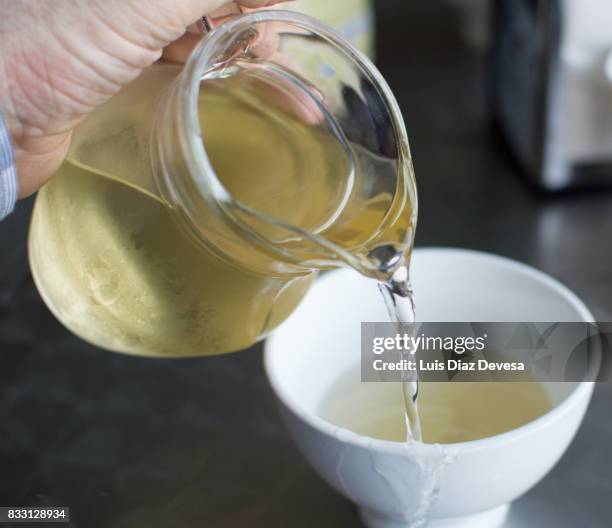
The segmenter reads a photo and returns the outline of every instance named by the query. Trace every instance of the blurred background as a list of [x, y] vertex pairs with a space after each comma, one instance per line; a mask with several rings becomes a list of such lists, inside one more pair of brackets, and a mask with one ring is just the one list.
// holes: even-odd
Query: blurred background
[[[457, 246], [493, 252], [531, 264], [559, 279], [581, 296], [600, 320], [612, 321], [612, 170], [612, 86], [612, 63], [607, 56], [612, 37], [601, 1], [484, 0], [338, 1], [299, 0], [297, 6], [329, 20], [372, 54], [399, 101], [405, 119], [414, 158], [420, 202], [417, 246]], [[353, 506], [326, 486], [303, 461], [282, 427], [261, 366], [261, 346], [224, 357], [173, 361], [133, 358], [101, 351], [71, 335], [50, 315], [31, 282], [25, 250], [32, 199], [20, 203], [15, 213], [0, 225], [0, 344], [0, 504], [70, 506], [73, 527], [151, 528], [208, 526], [329, 527], [360, 526]], [[514, 504], [506, 526], [608, 527], [612, 511], [612, 452], [612, 388], [609, 383], [599, 385], [584, 424], [564, 459], [542, 483]]]

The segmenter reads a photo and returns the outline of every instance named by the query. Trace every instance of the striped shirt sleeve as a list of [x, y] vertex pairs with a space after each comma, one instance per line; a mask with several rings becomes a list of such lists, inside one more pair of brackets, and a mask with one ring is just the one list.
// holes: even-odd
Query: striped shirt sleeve
[[13, 211], [18, 195], [18, 183], [13, 153], [10, 136], [1, 112], [0, 113], [0, 220], [5, 217]]

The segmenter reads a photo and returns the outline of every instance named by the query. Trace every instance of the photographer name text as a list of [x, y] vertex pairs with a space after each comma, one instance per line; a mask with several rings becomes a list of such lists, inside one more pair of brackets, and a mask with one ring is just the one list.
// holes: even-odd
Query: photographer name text
[[395, 362], [389, 362], [381, 359], [376, 359], [372, 365], [373, 369], [377, 371], [397, 371], [408, 372], [441, 371], [485, 371], [489, 372], [494, 371], [526, 371], [525, 363], [519, 361], [497, 362], [480, 359], [476, 361], [469, 361], [449, 359], [445, 361], [439, 360], [426, 360], [420, 359], [419, 361], [403, 359]]

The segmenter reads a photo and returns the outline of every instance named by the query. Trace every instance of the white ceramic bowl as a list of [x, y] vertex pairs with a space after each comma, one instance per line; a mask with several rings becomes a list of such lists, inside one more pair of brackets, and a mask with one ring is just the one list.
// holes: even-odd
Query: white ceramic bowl
[[[340, 270], [325, 275], [317, 281], [295, 313], [268, 339], [265, 348], [265, 368], [271, 385], [278, 398], [282, 416], [296, 444], [313, 467], [331, 486], [357, 504], [367, 525], [373, 527], [410, 527], [421, 497], [420, 491], [426, 481], [422, 461], [439, 459], [439, 448], [434, 445], [409, 445], [368, 438], [330, 424], [319, 417], [317, 411], [322, 399], [339, 374], [359, 363], [361, 321], [387, 321], [384, 304], [374, 283], [349, 270]], [[449, 445], [446, 449], [454, 460], [443, 469], [436, 479], [437, 497], [429, 512], [430, 526], [496, 527], [502, 523], [510, 502], [534, 486], [556, 463], [569, 445], [582, 420], [593, 390], [593, 383], [549, 383], [547, 388], [555, 404], [552, 410], [540, 418], [510, 432], [476, 441]], [[500, 257], [472, 251], [449, 249], [421, 249], [414, 252], [411, 274], [416, 295], [418, 321], [594, 321], [592, 314], [573, 293], [554, 279], [528, 266]]]

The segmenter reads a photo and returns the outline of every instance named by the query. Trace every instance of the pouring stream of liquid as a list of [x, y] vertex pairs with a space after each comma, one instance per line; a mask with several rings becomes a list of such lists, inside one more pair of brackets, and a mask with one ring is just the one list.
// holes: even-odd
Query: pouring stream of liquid
[[[398, 334], [406, 330], [402, 327], [402, 323], [415, 323], [415, 307], [413, 291], [409, 279], [408, 267], [404, 264], [398, 268], [391, 278], [384, 282], [379, 282], [379, 288], [383, 296], [390, 319], [396, 325]], [[402, 389], [405, 406], [407, 433], [407, 441], [422, 441], [422, 432], [417, 403], [419, 386], [417, 372], [402, 371]], [[411, 359], [403, 356], [409, 355], [409, 351], [402, 351], [402, 359]]]

